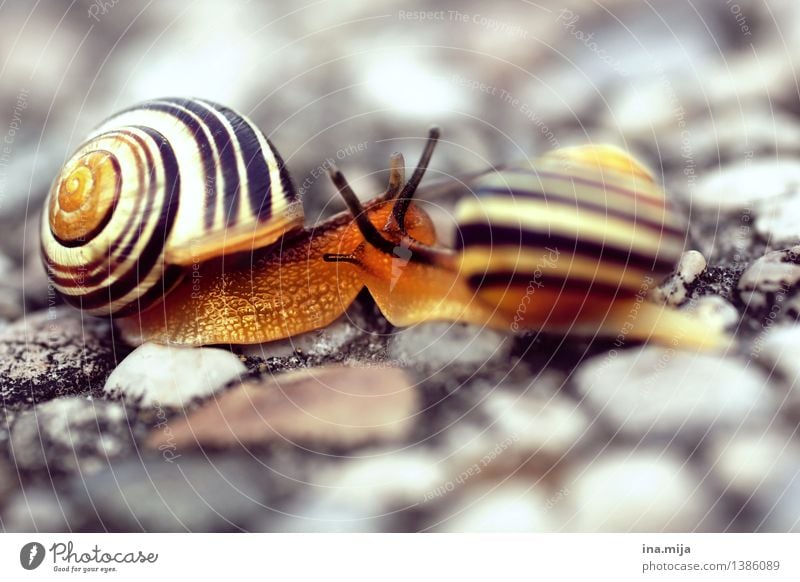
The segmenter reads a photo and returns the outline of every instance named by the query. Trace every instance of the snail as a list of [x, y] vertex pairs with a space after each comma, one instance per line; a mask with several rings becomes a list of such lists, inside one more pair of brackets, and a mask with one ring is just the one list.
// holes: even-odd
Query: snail
[[607, 145], [560, 149], [522, 166], [489, 173], [475, 182], [475, 195], [458, 203], [456, 240], [450, 248], [439, 245], [431, 218], [413, 200], [439, 137], [439, 129], [431, 129], [418, 165], [407, 182], [402, 154], [391, 155], [387, 190], [363, 205], [338, 169], [331, 169], [331, 178], [349, 209], [312, 228], [305, 228], [302, 206], [280, 154], [251, 120], [229, 108], [199, 99], [161, 99], [138, 105], [113, 116], [93, 132], [61, 170], [45, 202], [41, 232], [43, 261], [56, 290], [67, 302], [93, 315], [111, 315], [127, 340], [193, 345], [262, 343], [324, 327], [340, 316], [365, 287], [387, 320], [398, 327], [434, 320], [463, 321], [509, 331], [538, 330], [649, 339], [666, 343], [679, 332], [696, 345], [713, 345], [718, 339], [686, 315], [642, 300], [642, 282], [670, 272], [683, 247], [684, 231], [651, 174], [627, 154]]

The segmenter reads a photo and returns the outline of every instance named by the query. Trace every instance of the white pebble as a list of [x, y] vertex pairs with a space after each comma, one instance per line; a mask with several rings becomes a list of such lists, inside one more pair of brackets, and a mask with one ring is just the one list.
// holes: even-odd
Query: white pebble
[[792, 412], [800, 412], [800, 360], [797, 356], [797, 346], [800, 341], [800, 324], [772, 326], [753, 340], [751, 355], [759, 358], [778, 373], [787, 391], [782, 402], [782, 407], [786, 410]]
[[720, 479], [722, 487], [744, 499], [748, 499], [752, 496], [768, 508], [783, 492], [792, 481], [800, 478], [800, 467], [796, 461], [800, 456], [800, 445], [794, 441], [792, 434], [788, 431], [759, 429], [761, 430], [740, 431], [726, 435], [715, 435], [709, 447], [708, 456], [709, 464]]
[[557, 527], [556, 522], [548, 516], [548, 500], [539, 489], [521, 479], [504, 484], [492, 483], [470, 489], [455, 505], [451, 504], [438, 518], [439, 523], [433, 528], [438, 532], [467, 533], [530, 533], [554, 531]]
[[229, 382], [239, 377], [246, 372], [246, 368], [239, 358], [227, 351], [215, 348], [198, 348], [176, 347], [150, 343], [145, 343], [126, 357], [109, 376], [104, 388], [105, 393], [119, 395], [129, 400], [136, 400], [143, 407], [171, 406], [180, 407], [195, 399], [212, 394]]
[[785, 195], [790, 185], [800, 183], [800, 162], [765, 160], [743, 162], [725, 167], [698, 182], [691, 201], [702, 207], [724, 211], [734, 211], [748, 208], [754, 203]]
[[740, 319], [739, 313], [735, 307], [729, 302], [720, 296], [716, 295], [705, 295], [695, 300], [691, 306], [690, 312], [695, 315], [701, 320], [707, 323], [715, 329], [732, 329], [739, 323]]
[[699, 252], [695, 250], [689, 250], [682, 254], [678, 266], [676, 274], [655, 290], [654, 296], [657, 301], [662, 301], [672, 305], [680, 305], [687, 299], [687, 285], [693, 283], [701, 273], [705, 270], [707, 265], [705, 257]]
[[680, 532], [713, 529], [706, 515], [714, 500], [705, 492], [697, 478], [681, 459], [663, 451], [638, 452], [617, 452], [603, 455], [586, 467], [576, 467], [564, 481], [570, 492], [562, 504], [565, 515], [571, 508], [572, 515], [568, 517], [563, 529], [590, 532], [654, 532], [671, 531]]
[[749, 267], [743, 273], [738, 284], [738, 289], [743, 302], [749, 307], [763, 308], [767, 306], [768, 298], [767, 294], [785, 294], [800, 282], [800, 266], [791, 261], [800, 254], [800, 246], [789, 249], [769, 252], [758, 259]]
[[671, 438], [676, 436], [697, 441], [713, 427], [738, 427], [747, 423], [768, 422], [774, 412], [775, 404], [764, 375], [754, 366], [732, 359], [653, 346], [638, 349], [626, 350], [613, 358], [608, 354], [595, 357], [580, 366], [576, 374], [576, 383], [586, 402], [600, 412], [615, 429], [640, 438], [646, 434]]

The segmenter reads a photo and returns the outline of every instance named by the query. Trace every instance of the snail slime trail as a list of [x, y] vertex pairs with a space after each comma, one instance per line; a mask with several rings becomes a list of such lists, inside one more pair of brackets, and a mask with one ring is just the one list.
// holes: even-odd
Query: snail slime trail
[[[473, 179], [474, 196], [460, 200], [456, 209], [457, 232], [451, 246], [439, 246], [432, 220], [413, 200], [439, 139], [439, 128], [431, 128], [419, 162], [407, 181], [402, 154], [390, 156], [388, 188], [363, 204], [331, 159], [323, 164], [348, 210], [306, 229], [301, 201], [280, 153], [252, 121], [227, 107], [200, 99], [168, 98], [146, 102], [118, 113], [95, 130], [62, 169], [46, 199], [41, 228], [42, 255], [56, 292], [68, 303], [96, 316], [111, 315], [129, 343], [149, 341], [187, 345], [263, 343], [322, 328], [339, 318], [365, 287], [387, 320], [397, 327], [428, 321], [454, 321], [487, 325], [505, 332], [539, 330], [555, 333], [616, 338], [624, 329], [625, 339], [707, 347], [719, 346], [724, 336], [682, 313], [637, 297], [643, 281], [658, 280], [672, 271], [683, 249], [686, 229], [649, 171], [625, 152], [609, 145], [555, 149], [543, 156]], [[346, 158], [351, 150], [342, 147], [336, 157]]]

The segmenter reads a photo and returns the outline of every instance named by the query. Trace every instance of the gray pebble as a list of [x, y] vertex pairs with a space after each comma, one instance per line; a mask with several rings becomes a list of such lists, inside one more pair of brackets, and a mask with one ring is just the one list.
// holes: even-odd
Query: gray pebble
[[125, 409], [120, 403], [104, 401], [85, 397], [75, 396], [55, 399], [19, 414], [12, 427], [10, 444], [15, 461], [20, 469], [32, 471], [42, 470], [53, 471], [78, 471], [82, 473], [94, 473], [108, 466], [110, 461], [133, 451], [133, 440]]
[[561, 390], [564, 381], [555, 374], [545, 374], [535, 380], [526, 388], [509, 382], [496, 386], [479, 387], [481, 402], [473, 408], [477, 414], [461, 420], [445, 431], [439, 454], [447, 459], [446, 468], [454, 477], [470, 467], [477, 469], [481, 479], [496, 474], [524, 472], [533, 477], [547, 476], [553, 465], [568, 454], [573, 454], [593, 438], [591, 420], [583, 408]]
[[687, 532], [717, 530], [713, 515], [707, 515], [714, 501], [704, 488], [699, 478], [682, 459], [665, 451], [653, 450], [625, 451], [619, 450], [599, 456], [586, 466], [576, 466], [564, 480], [570, 495], [559, 505], [565, 520], [562, 529], [566, 531], [597, 532]]
[[80, 528], [84, 520], [76, 513], [72, 499], [68, 496], [43, 486], [28, 486], [24, 491], [19, 491], [12, 495], [2, 513], [2, 523], [5, 531], [22, 533], [39, 532], [59, 532], [72, 531]]
[[169, 460], [160, 456], [148, 456], [115, 463], [105, 471], [83, 478], [73, 478], [70, 492], [78, 501], [78, 507], [83, 511], [95, 513], [102, 527], [110, 531], [208, 532], [244, 529], [259, 512], [265, 509], [264, 502], [268, 488], [266, 470], [251, 459], [235, 455], [220, 457], [179, 455]]
[[535, 487], [521, 479], [513, 479], [503, 482], [484, 483], [479, 487], [471, 487], [461, 495], [456, 503], [450, 504], [440, 514], [433, 518], [433, 525], [429, 528], [437, 532], [464, 533], [529, 533], [558, 531], [559, 524], [553, 512], [549, 511], [548, 499], [545, 488]]
[[705, 295], [694, 300], [689, 308], [692, 313], [715, 329], [733, 330], [739, 323], [741, 319], [738, 311], [730, 302], [718, 295]]
[[16, 488], [18, 481], [13, 468], [10, 464], [0, 457], [0, 508], [2, 508], [13, 490]]
[[784, 391], [778, 398], [781, 402], [781, 409], [795, 419], [800, 418], [800, 360], [797, 356], [796, 346], [800, 338], [800, 325], [794, 323], [790, 325], [771, 326], [755, 338], [751, 345], [751, 355], [760, 359], [771, 370], [776, 372]]
[[388, 351], [390, 358], [403, 366], [422, 366], [438, 369], [455, 364], [462, 364], [470, 366], [480, 366], [491, 361], [500, 361], [508, 359], [512, 341], [511, 335], [501, 333], [491, 329], [466, 324], [437, 322], [421, 324], [396, 332], [390, 341]]
[[261, 344], [247, 345], [242, 350], [242, 354], [264, 358], [277, 357], [285, 357], [300, 353], [310, 356], [320, 357], [343, 356], [347, 353], [347, 345], [363, 334], [363, 328], [359, 327], [357, 323], [346, 315], [341, 317], [326, 327], [295, 336], [284, 340]]
[[[772, 509], [776, 501], [790, 491], [792, 482], [800, 481], [800, 467], [796, 461], [800, 456], [800, 446], [790, 432], [779, 429], [765, 429], [741, 431], [728, 435], [716, 434], [708, 445], [706, 456], [708, 464], [719, 481], [719, 485], [726, 493], [735, 495], [748, 509], [756, 523], [760, 522]], [[800, 503], [793, 514], [795, 519], [800, 518]]]
[[769, 252], [757, 260], [743, 272], [738, 284], [738, 290], [741, 298], [745, 305], [752, 308], [762, 309], [770, 305], [772, 300], [784, 300], [786, 295], [794, 294], [800, 278], [800, 265], [797, 260], [800, 255], [800, 246], [788, 249]]
[[372, 449], [362, 452], [359, 458], [346, 461], [341, 460], [318, 472], [312, 479], [314, 485], [289, 508], [284, 517], [265, 521], [259, 529], [264, 531], [351, 532], [397, 531], [403, 511], [425, 504], [437, 504], [433, 492], [447, 481], [438, 458], [425, 451], [403, 451]]
[[785, 489], [779, 493], [768, 505], [768, 514], [756, 524], [756, 531], [786, 533], [790, 532], [795, 533], [800, 532], [800, 478], [795, 478], [788, 482]]
[[574, 376], [577, 387], [585, 402], [590, 405], [617, 430], [638, 440], [645, 436], [700, 441], [707, 432], [723, 427], [735, 428], [769, 421], [774, 413], [775, 404], [765, 376], [752, 365], [747, 366], [736, 360], [702, 353], [698, 354], [654, 346], [623, 351], [614, 359], [608, 355], [594, 357], [580, 366]]
[[745, 210], [756, 207], [760, 202], [789, 195], [800, 181], [800, 162], [769, 159], [765, 158], [741, 162], [729, 165], [700, 179], [693, 193], [692, 202], [702, 209], [727, 212]]

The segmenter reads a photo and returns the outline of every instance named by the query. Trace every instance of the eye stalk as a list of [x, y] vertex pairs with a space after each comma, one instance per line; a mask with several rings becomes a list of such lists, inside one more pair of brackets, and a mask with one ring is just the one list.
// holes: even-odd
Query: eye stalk
[[[400, 240], [396, 241], [386, 238], [370, 220], [366, 211], [344, 176], [338, 168], [334, 166], [329, 169], [330, 177], [354, 218], [359, 229], [366, 242], [375, 248], [385, 253], [421, 263], [434, 264], [450, 257], [450, 252], [425, 245], [408, 236], [405, 227], [405, 218], [415, 192], [427, 168], [440, 135], [439, 127], [434, 126], [429, 129], [428, 139], [417, 166], [409, 181], [403, 186], [405, 176], [403, 155], [395, 152], [390, 158], [389, 184], [384, 196], [385, 200], [396, 200], [392, 209], [393, 216], [401, 232]], [[326, 262], [344, 262], [355, 263], [359, 262], [352, 255], [327, 253], [323, 258]]]
[[428, 138], [426, 144], [417, 166], [412, 176], [398, 196], [393, 209], [393, 215], [400, 229], [405, 232], [405, 216], [410, 205], [413, 197], [422, 179], [430, 161], [434, 150], [440, 136], [440, 130], [437, 126], [433, 126], [429, 129]]

